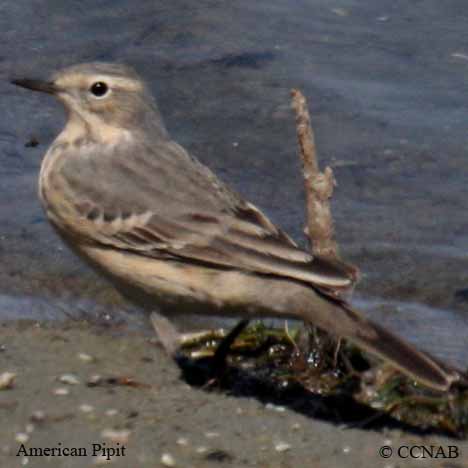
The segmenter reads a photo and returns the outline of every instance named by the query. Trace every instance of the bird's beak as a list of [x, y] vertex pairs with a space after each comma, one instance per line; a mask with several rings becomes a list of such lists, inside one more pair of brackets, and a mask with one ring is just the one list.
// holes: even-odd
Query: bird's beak
[[42, 92], [50, 94], [56, 94], [60, 89], [52, 82], [42, 80], [32, 79], [11, 79], [11, 83], [21, 87], [36, 91]]

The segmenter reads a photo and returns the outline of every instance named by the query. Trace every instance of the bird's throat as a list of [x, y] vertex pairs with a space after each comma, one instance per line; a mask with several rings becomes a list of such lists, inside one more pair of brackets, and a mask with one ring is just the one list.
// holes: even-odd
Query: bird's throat
[[130, 132], [126, 129], [108, 124], [102, 121], [97, 115], [82, 110], [78, 113], [72, 110], [69, 114], [67, 123], [55, 142], [66, 143], [73, 145], [77, 142], [88, 142], [107, 145], [117, 144], [123, 141], [128, 141], [131, 137]]

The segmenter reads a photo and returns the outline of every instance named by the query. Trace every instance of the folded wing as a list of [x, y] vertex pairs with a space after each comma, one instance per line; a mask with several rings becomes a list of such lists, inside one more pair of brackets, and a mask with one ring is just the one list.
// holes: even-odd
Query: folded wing
[[299, 248], [259, 210], [228, 188], [210, 171], [172, 141], [154, 148], [141, 148], [129, 157], [128, 150], [112, 151], [99, 155], [99, 164], [93, 164], [92, 155], [88, 157], [89, 165], [75, 164], [72, 156], [62, 166], [61, 173], [67, 193], [80, 220], [79, 234], [84, 242], [92, 242], [137, 253], [149, 257], [171, 256], [193, 262], [200, 262], [223, 268], [236, 268], [263, 274], [287, 277], [324, 288], [337, 289], [348, 287], [352, 282], [345, 266], [312, 256]]

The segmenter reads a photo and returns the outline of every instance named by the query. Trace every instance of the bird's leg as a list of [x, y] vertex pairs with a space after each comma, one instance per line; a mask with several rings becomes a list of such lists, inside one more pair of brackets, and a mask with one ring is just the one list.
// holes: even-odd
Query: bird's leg
[[248, 326], [249, 320], [245, 319], [239, 322], [222, 340], [218, 346], [215, 352], [213, 359], [213, 369], [215, 375], [220, 375], [226, 366], [226, 359], [229, 352], [231, 346], [243, 330]]
[[163, 346], [168, 355], [175, 357], [177, 352], [181, 347], [188, 346], [192, 346], [208, 340], [221, 340], [216, 350], [213, 357], [216, 368], [220, 368], [224, 366], [230, 347], [238, 336], [245, 328], [248, 324], [248, 320], [244, 320], [240, 322], [226, 335], [225, 329], [206, 330], [184, 333], [179, 333], [175, 326], [164, 316], [154, 311], [150, 315], [151, 322], [159, 340]]
[[211, 367], [211, 374], [213, 377], [209, 380], [207, 385], [210, 386], [219, 381], [222, 377], [226, 368], [226, 359], [231, 346], [242, 331], [245, 329], [249, 322], [247, 319], [242, 320], [225, 336], [224, 331], [218, 330], [189, 333], [182, 334], [178, 332], [175, 326], [164, 316], [154, 311], [150, 315], [151, 322], [158, 338], [167, 354], [172, 358], [177, 360], [177, 353], [181, 346], [206, 339], [223, 337], [214, 354]]

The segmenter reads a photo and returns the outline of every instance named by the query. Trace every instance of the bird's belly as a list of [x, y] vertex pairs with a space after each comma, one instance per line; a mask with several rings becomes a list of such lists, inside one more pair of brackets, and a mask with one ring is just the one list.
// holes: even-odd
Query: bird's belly
[[[152, 258], [112, 249], [83, 245], [78, 248], [74, 245], [74, 249], [97, 270], [105, 275], [114, 285], [120, 293], [131, 301], [147, 310], [158, 310], [165, 315], [184, 314], [195, 314], [232, 316], [247, 315], [246, 302], [251, 302], [246, 295], [242, 285], [247, 278], [238, 281], [241, 274], [197, 265], [192, 265], [173, 260]], [[251, 303], [251, 312], [255, 315], [253, 303]]]
[[310, 306], [310, 302], [319, 299], [312, 289], [301, 284], [284, 279], [267, 277], [238, 270], [228, 270], [171, 260], [146, 257], [114, 249], [82, 245], [78, 250], [75, 244], [75, 250], [111, 281], [120, 293], [134, 303], [149, 311], [156, 310], [169, 317], [180, 314], [196, 314], [247, 318], [252, 319], [266, 317], [298, 318]]

